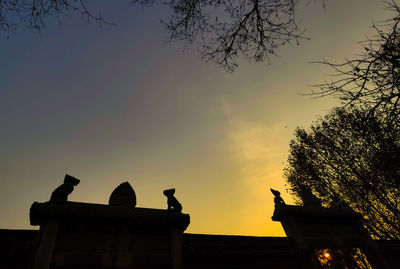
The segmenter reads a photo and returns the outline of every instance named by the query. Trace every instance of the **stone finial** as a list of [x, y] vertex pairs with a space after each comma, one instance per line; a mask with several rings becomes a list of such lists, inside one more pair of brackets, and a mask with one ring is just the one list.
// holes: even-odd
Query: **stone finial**
[[304, 185], [302, 185], [301, 187], [300, 185], [299, 191], [298, 193], [303, 202], [303, 206], [312, 207], [322, 207], [322, 204], [320, 199], [314, 195], [308, 186]]
[[286, 205], [284, 201], [280, 195], [281, 195], [280, 192], [271, 188], [270, 189], [270, 190], [275, 197], [274, 196], [274, 200], [275, 206], [279, 206]]
[[164, 190], [163, 193], [167, 198], [167, 203], [169, 212], [170, 211], [181, 212], [182, 210], [182, 206], [174, 196], [175, 190], [176, 189], [166, 189], [168, 190]]
[[51, 195], [50, 202], [61, 203], [66, 203], [68, 199], [68, 195], [71, 194], [74, 189], [74, 186], [78, 185], [80, 182], [80, 180], [67, 174], [66, 174], [64, 179], [64, 183], [58, 187], [53, 191]]
[[133, 188], [131, 186], [128, 182], [124, 182], [114, 189], [110, 196], [109, 201], [109, 205], [116, 206], [124, 206], [135, 207], [136, 205], [136, 195]]

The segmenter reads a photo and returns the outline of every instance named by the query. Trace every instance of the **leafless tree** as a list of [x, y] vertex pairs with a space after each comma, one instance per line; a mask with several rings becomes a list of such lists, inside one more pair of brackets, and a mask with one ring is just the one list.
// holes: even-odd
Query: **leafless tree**
[[101, 26], [104, 24], [111, 24], [103, 19], [101, 15], [95, 15], [87, 8], [84, 0], [0, 0], [0, 30], [8, 36], [11, 32], [16, 30], [19, 25], [25, 25], [39, 32], [46, 26], [46, 22], [50, 17], [55, 16], [59, 18], [63, 15], [67, 15], [73, 13], [79, 13], [83, 18], [89, 22], [94, 21]]
[[[280, 47], [291, 42], [299, 42], [304, 38], [303, 32], [299, 27], [295, 16], [300, 0], [134, 0], [131, 2], [146, 6], [158, 4], [169, 6], [172, 12], [168, 19], [162, 21], [170, 41], [178, 40], [183, 41], [187, 44], [198, 44], [202, 56], [205, 60], [214, 62], [229, 71], [233, 71], [237, 65], [237, 60], [240, 55], [251, 61], [269, 61], [271, 55], [275, 55]], [[0, 0], [0, 29], [8, 33], [23, 23], [39, 31], [46, 25], [46, 19], [51, 16], [58, 16], [75, 12], [79, 13], [88, 20], [93, 20], [101, 25], [105, 22], [101, 16], [94, 15], [86, 8], [84, 0]], [[304, 0], [301, 2], [308, 2], [311, 0]]]
[[333, 63], [326, 61], [319, 62], [332, 68], [334, 72], [332, 80], [321, 84], [317, 84], [311, 94], [317, 97], [330, 96], [334, 96], [340, 99], [344, 105], [355, 105], [369, 107], [371, 112], [375, 113], [385, 111], [391, 111], [387, 115], [390, 120], [397, 119], [400, 112], [400, 33], [399, 25], [400, 17], [400, 6], [395, 0], [387, 4], [389, 9], [395, 12], [396, 15], [392, 18], [372, 27], [376, 30], [376, 35], [361, 42], [364, 52], [351, 59], [346, 59], [341, 63]]
[[[169, 35], [169, 40], [182, 40], [190, 44], [200, 41], [200, 50], [203, 57], [220, 65], [229, 71], [233, 71], [237, 65], [237, 59], [240, 54], [249, 60], [258, 61], [269, 60], [270, 56], [276, 54], [278, 48], [293, 41], [298, 42], [305, 37], [297, 25], [295, 17], [298, 0], [167, 0], [164, 4], [172, 8], [173, 13], [169, 20], [162, 22]], [[156, 0], [133, 0], [143, 5], [153, 5]]]

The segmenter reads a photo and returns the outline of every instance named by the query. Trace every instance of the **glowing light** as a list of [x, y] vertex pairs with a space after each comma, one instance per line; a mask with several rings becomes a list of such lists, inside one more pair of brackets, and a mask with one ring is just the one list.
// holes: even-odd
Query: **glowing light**
[[326, 252], [325, 254], [324, 252], [324, 256], [329, 259], [330, 258], [330, 254]]

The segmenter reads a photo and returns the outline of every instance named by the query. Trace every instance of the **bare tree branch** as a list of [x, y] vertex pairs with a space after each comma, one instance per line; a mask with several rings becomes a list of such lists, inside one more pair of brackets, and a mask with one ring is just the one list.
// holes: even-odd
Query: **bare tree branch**
[[88, 22], [95, 21], [100, 27], [105, 24], [113, 24], [103, 19], [101, 15], [95, 15], [87, 8], [84, 0], [4, 0], [0, 0], [0, 31], [3, 31], [8, 36], [20, 26], [25, 25], [39, 32], [42, 32], [46, 25], [47, 19], [53, 16], [60, 18], [62, 16], [67, 16], [72, 13], [77, 13], [81, 15], [83, 19], [87, 20]]
[[[211, 61], [221, 66], [231, 73], [237, 66], [238, 57], [243, 57], [248, 60], [258, 62], [265, 61], [269, 62], [272, 55], [276, 55], [279, 48], [289, 43], [294, 42], [298, 43], [305, 38], [304, 31], [299, 28], [295, 15], [301, 0], [133, 0], [132, 3], [148, 6], [159, 4], [167, 6], [171, 9], [172, 13], [168, 18], [161, 21], [168, 35], [168, 41], [183, 41], [188, 45], [198, 44], [201, 55], [206, 61]], [[48, 18], [54, 16], [58, 17], [74, 13], [80, 13], [85, 20], [97, 22], [100, 26], [111, 23], [104, 20], [101, 15], [95, 15], [87, 8], [85, 0], [0, 0], [0, 30], [8, 35], [22, 24], [41, 32], [46, 25]], [[325, 0], [320, 0], [323, 4], [325, 8]], [[311, 0], [303, 0], [307, 4]]]
[[370, 111], [374, 113], [389, 110], [392, 112], [388, 114], [389, 119], [396, 119], [400, 112], [399, 106], [400, 90], [400, 31], [399, 27], [400, 15], [400, 8], [396, 0], [387, 4], [389, 9], [397, 13], [394, 17], [381, 23], [380, 26], [372, 25], [376, 31], [376, 35], [361, 42], [364, 52], [353, 59], [346, 59], [341, 63], [332, 63], [325, 60], [317, 63], [329, 66], [333, 69], [333, 79], [320, 84], [316, 84], [309, 95], [316, 97], [333, 96], [339, 99], [346, 106], [351, 104], [370, 107]]
[[[232, 73], [237, 66], [237, 60], [240, 55], [251, 61], [269, 61], [271, 55], [276, 55], [277, 49], [293, 41], [300, 42], [304, 37], [296, 22], [295, 17], [296, 8], [299, 2], [298, 0], [168, 0], [161, 3], [171, 8], [172, 14], [168, 20], [162, 22], [169, 36], [169, 41], [179, 40], [191, 44], [199, 41], [201, 55], [205, 60], [214, 62]], [[135, 0], [132, 2], [144, 5], [154, 5], [156, 0]]]

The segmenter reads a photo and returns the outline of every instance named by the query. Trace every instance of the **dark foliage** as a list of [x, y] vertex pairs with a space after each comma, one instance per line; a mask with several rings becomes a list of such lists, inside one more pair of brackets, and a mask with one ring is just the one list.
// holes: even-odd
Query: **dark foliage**
[[352, 249], [320, 249], [316, 250], [316, 254], [320, 262], [322, 269], [373, 269], [367, 258], [360, 249], [354, 248]]
[[303, 183], [308, 186], [322, 201], [327, 206], [340, 202], [347, 204], [356, 211], [363, 215], [363, 223], [373, 237], [379, 239], [400, 239], [400, 125], [386, 121], [386, 117], [381, 114], [374, 114], [356, 108], [335, 109], [335, 110], [312, 125], [309, 132], [299, 127], [295, 133], [295, 137], [290, 144], [290, 154], [288, 160], [288, 165], [285, 169], [285, 177], [294, 195], [298, 197], [299, 189]]

